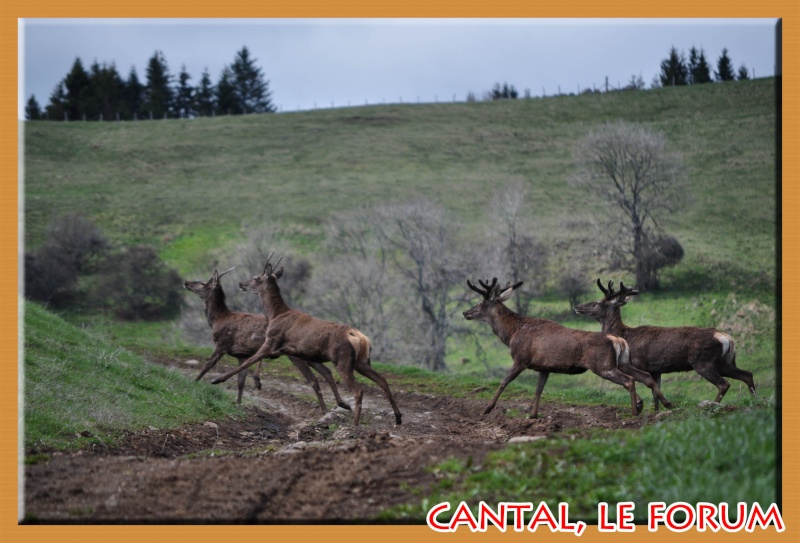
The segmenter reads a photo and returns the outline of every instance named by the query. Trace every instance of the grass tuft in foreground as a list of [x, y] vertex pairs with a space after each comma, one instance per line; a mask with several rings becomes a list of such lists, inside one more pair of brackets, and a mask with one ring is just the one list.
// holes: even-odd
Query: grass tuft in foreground
[[132, 431], [149, 426], [161, 428], [226, 416], [236, 411], [229, 395], [219, 388], [202, 383], [194, 383], [176, 371], [147, 362], [137, 355], [108, 343], [70, 324], [36, 304], [25, 301], [24, 385], [25, 411], [25, 449], [30, 452], [52, 449], [75, 449], [93, 442], [107, 446], [126, 429]]

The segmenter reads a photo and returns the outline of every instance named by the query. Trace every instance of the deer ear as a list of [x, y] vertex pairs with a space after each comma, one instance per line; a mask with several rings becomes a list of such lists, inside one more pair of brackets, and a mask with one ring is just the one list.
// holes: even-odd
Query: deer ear
[[514, 288], [515, 287], [510, 287], [503, 291], [499, 294], [498, 299], [503, 302], [507, 301], [511, 296], [513, 294]]
[[284, 269], [282, 265], [274, 274], [277, 280], [279, 278], [283, 275]]

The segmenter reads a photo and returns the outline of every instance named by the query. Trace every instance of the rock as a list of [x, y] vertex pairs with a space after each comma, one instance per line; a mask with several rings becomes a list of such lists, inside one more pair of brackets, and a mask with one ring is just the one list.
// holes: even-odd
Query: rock
[[714, 408], [721, 408], [722, 404], [708, 400], [702, 400], [698, 405], [698, 407], [705, 408], [709, 407]]
[[510, 438], [508, 442], [513, 444], [514, 443], [523, 443], [532, 442], [544, 439], [547, 437], [543, 435], [535, 435], [533, 436], [517, 436]]
[[217, 430], [218, 426], [216, 423], [209, 421], [208, 421], [203, 424], [203, 425]]
[[185, 365], [191, 366], [195, 366], [200, 365], [200, 362], [198, 360], [194, 359], [188, 359], [190, 360], [186, 360], [182, 363]]

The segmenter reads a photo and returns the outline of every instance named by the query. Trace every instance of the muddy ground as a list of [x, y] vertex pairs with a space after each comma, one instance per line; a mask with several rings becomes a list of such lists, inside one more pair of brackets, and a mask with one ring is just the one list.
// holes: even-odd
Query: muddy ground
[[[523, 436], [550, 436], [567, 430], [598, 428], [613, 429], [637, 427], [643, 421], [624, 416], [620, 407], [566, 405], [549, 402], [545, 391], [538, 420], [506, 416], [507, 409], [527, 410], [529, 403], [501, 400], [492, 414], [480, 415], [487, 400], [430, 396], [392, 388], [404, 417], [402, 425], [396, 426], [392, 411], [378, 386], [366, 386], [361, 427], [352, 427], [350, 412], [338, 408], [323, 416], [307, 384], [292, 378], [271, 376], [263, 379], [263, 390], [256, 390], [248, 377], [246, 410], [241, 416], [169, 429], [150, 428], [130, 434], [119, 444], [111, 448], [100, 446], [72, 453], [51, 453], [47, 461], [25, 467], [25, 514], [29, 522], [141, 523], [203, 522], [248, 523], [372, 522], [389, 506], [420, 501], [419, 491], [435, 483], [435, 474], [427, 468], [450, 457], [470, 458], [473, 465], [481, 465], [487, 453], [508, 446], [510, 439]], [[329, 388], [320, 380], [328, 407], [336, 405]], [[193, 377], [198, 370], [177, 362], [176, 366]], [[339, 386], [345, 400], [353, 403], [346, 387]], [[224, 384], [234, 389], [235, 378]]]

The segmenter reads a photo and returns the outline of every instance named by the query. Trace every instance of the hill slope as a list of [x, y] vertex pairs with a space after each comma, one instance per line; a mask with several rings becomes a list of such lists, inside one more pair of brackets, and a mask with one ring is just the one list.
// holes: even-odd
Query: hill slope
[[574, 147], [592, 125], [618, 119], [642, 123], [665, 133], [671, 146], [684, 153], [692, 181], [694, 205], [664, 224], [685, 246], [688, 265], [729, 268], [751, 275], [767, 272], [774, 281], [775, 225], [775, 95], [773, 79], [645, 91], [478, 103], [377, 106], [270, 115], [117, 123], [25, 123], [26, 159], [26, 244], [40, 243], [46, 223], [56, 213], [81, 210], [113, 237], [127, 242], [144, 241], [157, 244], [179, 269], [207, 254], [209, 249], [241, 236], [241, 224], [273, 223], [312, 247], [321, 234], [320, 224], [332, 215], [383, 202], [420, 196], [439, 199], [466, 223], [465, 236], [477, 235], [486, 217], [487, 196], [494, 187], [515, 179], [525, 182], [536, 205], [536, 219], [545, 234], [558, 235], [559, 221], [566, 216], [582, 216], [591, 205], [569, 182]]

